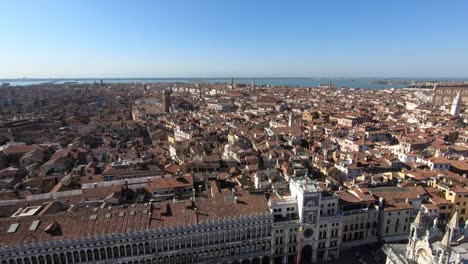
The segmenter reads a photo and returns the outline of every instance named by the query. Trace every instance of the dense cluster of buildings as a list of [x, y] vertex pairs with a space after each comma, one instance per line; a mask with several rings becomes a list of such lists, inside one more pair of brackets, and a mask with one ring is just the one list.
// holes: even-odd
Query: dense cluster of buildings
[[366, 244], [376, 251], [381, 247], [389, 263], [456, 263], [468, 261], [468, 226], [468, 139], [467, 84], [442, 83], [432, 88], [386, 89], [380, 90], [337, 88], [332, 84], [301, 88], [236, 84], [205, 84], [165, 83], [101, 84], [50, 84], [2, 87], [0, 98], [0, 264], [117, 263], [133, 264], [161, 263], [313, 263], [338, 259], [343, 251]]

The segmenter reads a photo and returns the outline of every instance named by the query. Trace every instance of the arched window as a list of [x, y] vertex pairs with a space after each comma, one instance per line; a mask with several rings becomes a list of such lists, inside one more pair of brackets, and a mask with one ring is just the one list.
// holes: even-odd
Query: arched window
[[52, 255], [53, 259], [54, 264], [55, 263], [59, 263], [59, 256], [56, 254], [54, 254]]
[[139, 244], [138, 246], [139, 250], [138, 253], [139, 251], [139, 255], [144, 255], [144, 248], [143, 244]]
[[150, 248], [150, 244], [147, 242], [146, 241], [144, 245], [145, 249], [145, 253], [147, 253], [151, 252]]
[[131, 256], [132, 254], [131, 246], [127, 244], [125, 247], [126, 251], [125, 257], [126, 256], [128, 257]]
[[80, 262], [79, 255], [78, 251], [73, 251], [73, 258], [75, 263], [76, 263]]
[[98, 249], [94, 249], [93, 252], [94, 260], [100, 260], [99, 252]]
[[174, 249], [174, 240], [173, 239], [169, 239], [169, 249], [172, 250]]
[[107, 252], [106, 257], [108, 258], [112, 258], [112, 254], [113, 256], [112, 252], [112, 248], [108, 247], [106, 249], [106, 254]]
[[[66, 257], [64, 253], [63, 252], [59, 254], [60, 259], [60, 263], [66, 263]], [[81, 259], [84, 260], [84, 258]]]
[[122, 257], [126, 256], [125, 252], [125, 248], [122, 244], [119, 248], [120, 254], [119, 253], [120, 257]]
[[174, 238], [174, 247], [175, 249], [179, 249], [179, 239], [178, 238]]

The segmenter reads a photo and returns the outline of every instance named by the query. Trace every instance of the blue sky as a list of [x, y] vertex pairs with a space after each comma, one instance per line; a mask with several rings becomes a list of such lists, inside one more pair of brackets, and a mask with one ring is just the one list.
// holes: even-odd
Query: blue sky
[[147, 0], [70, 0], [0, 0], [0, 78], [37, 77], [241, 77], [331, 77], [336, 76], [351, 77], [468, 77], [468, 1], [364, 0], [291, 1], [259, 0]]

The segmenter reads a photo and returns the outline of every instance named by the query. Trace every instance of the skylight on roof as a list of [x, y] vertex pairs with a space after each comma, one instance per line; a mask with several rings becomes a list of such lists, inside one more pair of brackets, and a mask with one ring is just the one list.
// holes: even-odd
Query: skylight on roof
[[97, 218], [97, 214], [93, 214], [92, 216], [91, 214], [89, 219], [92, 220], [96, 220]]
[[15, 233], [17, 230], [19, 226], [19, 223], [14, 223], [13, 225], [12, 223], [7, 231], [7, 233]]
[[111, 218], [111, 213], [106, 213], [105, 218], [107, 219]]
[[31, 225], [29, 229], [30, 231], [34, 231], [37, 230], [38, 227], [40, 223], [40, 220], [34, 220]]

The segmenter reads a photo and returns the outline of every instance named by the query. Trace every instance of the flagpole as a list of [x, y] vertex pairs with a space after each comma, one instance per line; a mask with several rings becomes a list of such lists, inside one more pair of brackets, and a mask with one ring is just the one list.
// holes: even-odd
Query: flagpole
[[299, 234], [298, 245], [298, 249], [297, 253], [298, 252], [297, 256], [296, 260], [297, 258], [297, 264], [300, 264], [301, 262], [301, 245], [302, 235], [302, 231], [303, 227], [301, 225], [299, 228]]

